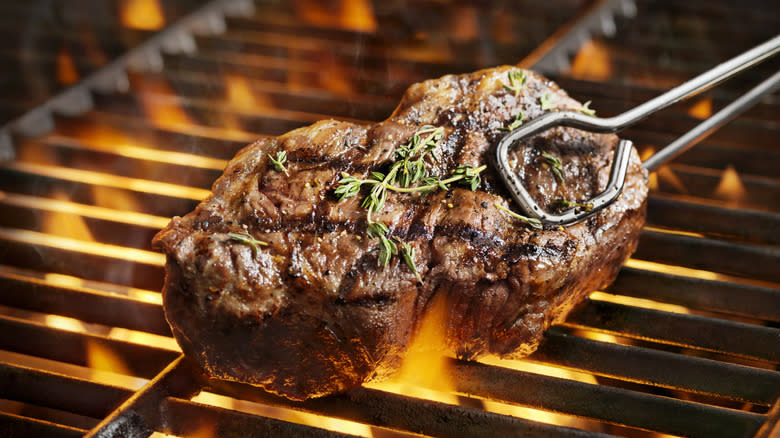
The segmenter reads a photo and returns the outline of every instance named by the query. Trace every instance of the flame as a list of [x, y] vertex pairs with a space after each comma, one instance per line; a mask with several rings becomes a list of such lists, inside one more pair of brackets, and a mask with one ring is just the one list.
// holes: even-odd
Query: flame
[[400, 371], [388, 382], [371, 383], [366, 386], [371, 386], [381, 390], [452, 404], [458, 404], [458, 399], [455, 393], [455, 387], [448, 359], [442, 352], [450, 349], [442, 341], [446, 339], [447, 315], [446, 294], [437, 294], [429, 305], [403, 361]]
[[[45, 211], [42, 215], [42, 232], [87, 241], [94, 241], [92, 234], [82, 216], [66, 212], [58, 211]], [[54, 199], [62, 201], [69, 199], [67, 195], [60, 191], [56, 191], [51, 195]]]
[[133, 85], [138, 91], [137, 95], [144, 112], [155, 125], [161, 128], [187, 126], [196, 125], [195, 121], [191, 118], [180, 104], [181, 99], [173, 89], [168, 81], [145, 76], [135, 75], [133, 78]]
[[607, 47], [598, 41], [590, 40], [583, 44], [574, 59], [570, 68], [569, 74], [576, 78], [600, 81], [611, 79], [613, 69]]
[[165, 18], [161, 6], [157, 0], [124, 0], [120, 5], [120, 15], [122, 24], [126, 27], [142, 30], [156, 30], [162, 28], [165, 24]]
[[79, 74], [75, 65], [71, 52], [67, 47], [63, 47], [58, 53], [57, 58], [57, 77], [60, 84], [69, 85], [76, 83], [79, 79]]
[[375, 32], [377, 28], [377, 22], [371, 2], [367, 0], [341, 0], [326, 2], [315, 0], [295, 0], [294, 5], [297, 18], [306, 23], [322, 27], [332, 27], [336, 26], [342, 29], [363, 32]]
[[657, 189], [659, 184], [660, 183], [664, 183], [669, 185], [675, 189], [679, 193], [683, 194], [687, 194], [687, 188], [682, 183], [672, 169], [667, 165], [662, 165], [653, 173], [657, 175], [655, 184]]
[[226, 92], [226, 97], [231, 106], [240, 109], [247, 110], [251, 110], [261, 106], [264, 107], [270, 107], [269, 103], [264, 99], [257, 98], [254, 94], [246, 78], [242, 76], [228, 74], [225, 78]]
[[[658, 176], [656, 172], [650, 172], [648, 179], [648, 185], [650, 191], [658, 191], [659, 189]], [[655, 152], [655, 148], [651, 146], [647, 146], [641, 149], [640, 158], [643, 162], [650, 158]]]
[[452, 24], [450, 27], [453, 39], [458, 42], [464, 42], [476, 40], [479, 35], [479, 20], [476, 8], [469, 6], [457, 7], [457, 11], [452, 15]]
[[701, 120], [709, 118], [712, 114], [712, 98], [708, 96], [700, 100], [695, 104], [689, 108], [688, 113], [691, 116]]
[[731, 203], [737, 203], [744, 200], [747, 196], [747, 192], [737, 172], [732, 165], [729, 164], [723, 173], [720, 181], [714, 191], [713, 196], [716, 198], [727, 201]]
[[93, 369], [109, 371], [120, 374], [129, 375], [134, 375], [129, 368], [119, 356], [109, 348], [102, 344], [88, 338], [86, 345], [87, 359], [88, 366]]

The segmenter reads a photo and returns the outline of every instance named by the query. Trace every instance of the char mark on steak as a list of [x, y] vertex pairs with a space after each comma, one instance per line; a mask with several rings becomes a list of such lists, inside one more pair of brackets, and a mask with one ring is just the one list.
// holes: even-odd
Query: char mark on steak
[[[264, 138], [239, 151], [213, 186], [213, 194], [185, 217], [175, 217], [153, 242], [168, 255], [163, 296], [166, 316], [183, 351], [211, 377], [248, 382], [294, 400], [340, 392], [397, 370], [409, 342], [434, 296], [446, 300], [446, 346], [453, 354], [471, 360], [487, 353], [516, 358], [534, 352], [548, 326], [561, 321], [583, 296], [610, 283], [636, 246], [646, 213], [647, 177], [634, 150], [624, 190], [616, 202], [587, 220], [565, 228], [535, 229], [507, 215], [495, 205], [513, 206], [490, 162], [494, 146], [512, 124], [535, 118], [546, 111], [583, 108], [549, 80], [527, 71], [525, 84], [517, 83], [519, 69], [507, 66], [463, 75], [452, 75], [412, 85], [393, 114], [385, 121], [371, 125], [325, 120], [275, 138]], [[514, 169], [538, 204], [552, 209], [561, 200], [584, 201], [605, 188], [617, 136], [588, 133], [569, 128], [556, 128], [526, 141], [509, 155]], [[395, 152], [426, 124], [444, 129], [435, 151], [437, 159], [426, 162], [430, 175], [445, 178], [460, 166], [487, 167], [477, 188], [455, 185], [425, 195], [390, 192], [382, 209], [372, 214], [371, 220], [388, 225], [388, 239], [408, 244], [419, 279], [402, 257], [394, 256], [383, 267], [377, 240], [367, 236], [368, 213], [361, 203], [367, 191], [340, 201], [334, 193], [345, 174], [368, 180], [372, 171], [386, 172], [397, 159]], [[286, 152], [283, 170], [272, 162], [279, 152]], [[560, 160], [560, 173], [554, 169], [550, 155]]]

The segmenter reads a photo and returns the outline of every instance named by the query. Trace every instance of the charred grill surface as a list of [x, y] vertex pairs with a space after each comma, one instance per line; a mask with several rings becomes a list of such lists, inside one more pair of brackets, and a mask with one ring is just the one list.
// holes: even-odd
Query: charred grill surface
[[[391, 192], [383, 209], [372, 218], [389, 226], [389, 236], [407, 242], [415, 251], [414, 263], [422, 278], [421, 283], [399, 256], [383, 267], [379, 262], [376, 239], [368, 239], [366, 215], [359, 196], [339, 201], [333, 193], [342, 172], [365, 179], [371, 171], [386, 171], [397, 149], [425, 124], [445, 129], [436, 151], [438, 160], [429, 164], [431, 174], [446, 177], [460, 164], [487, 165], [494, 146], [521, 110], [528, 120], [543, 114], [541, 99], [553, 102], [546, 110], [578, 109], [582, 107], [554, 84], [533, 72], [517, 95], [507, 88], [509, 66], [463, 75], [452, 75], [412, 85], [390, 119], [373, 125], [328, 120], [247, 146], [235, 156], [213, 187], [213, 194], [188, 215], [176, 218], [155, 237], [155, 245], [167, 254], [166, 279], [163, 293], [166, 316], [183, 351], [213, 377], [250, 383], [295, 400], [343, 391], [393, 372], [399, 365], [406, 347], [433, 297], [442, 296], [447, 304], [447, 347], [460, 358], [475, 358], [487, 353], [521, 357], [535, 351], [546, 328], [562, 320], [585, 294], [611, 283], [626, 258], [634, 251], [645, 216], [647, 177], [634, 151], [625, 189], [613, 205], [589, 219], [567, 228], [535, 230], [503, 213], [494, 204], [509, 205], [509, 197], [489, 165], [476, 192], [460, 185], [423, 196]], [[512, 153], [513, 166], [539, 204], [552, 209], [558, 199], [582, 201], [601, 191], [608, 181], [612, 152], [618, 137], [560, 128], [530, 140]], [[269, 245], [257, 248], [230, 237], [229, 233], [247, 233]], [[286, 172], [275, 170], [269, 157], [282, 150], [287, 154]], [[561, 177], [555, 174], [541, 153], [561, 159]]]

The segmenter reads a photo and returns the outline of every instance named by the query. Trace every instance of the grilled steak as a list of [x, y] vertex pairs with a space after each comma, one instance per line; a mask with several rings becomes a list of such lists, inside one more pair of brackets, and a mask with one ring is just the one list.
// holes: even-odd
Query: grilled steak
[[[412, 85], [390, 118], [375, 125], [326, 120], [275, 138], [261, 139], [240, 151], [213, 186], [213, 194], [185, 217], [176, 217], [155, 238], [155, 245], [167, 254], [167, 274], [163, 294], [166, 316], [183, 351], [213, 377], [251, 383], [294, 400], [343, 391], [395, 371], [423, 314], [435, 295], [445, 299], [447, 312], [447, 345], [457, 357], [471, 359], [490, 353], [506, 357], [525, 356], [536, 350], [545, 329], [562, 319], [583, 296], [611, 282], [625, 259], [634, 251], [645, 216], [647, 177], [634, 150], [624, 191], [614, 204], [579, 224], [538, 230], [508, 215], [495, 205], [513, 208], [512, 200], [489, 162], [497, 142], [513, 124], [537, 117], [546, 111], [583, 108], [552, 82], [529, 71], [521, 81], [516, 67], [503, 67], [462, 75], [452, 75]], [[539, 204], [553, 210], [561, 199], [577, 201], [588, 199], [605, 188], [617, 137], [559, 127], [529, 140], [510, 154], [510, 162]], [[488, 166], [474, 188], [456, 182], [427, 194], [388, 192], [384, 206], [369, 217], [364, 203], [370, 189], [364, 186], [357, 195], [340, 200], [334, 192], [348, 176], [371, 180], [371, 172], [386, 172], [398, 158], [397, 151], [427, 125], [444, 129], [425, 163], [428, 175], [445, 179], [462, 165]], [[377, 250], [382, 240], [369, 233], [369, 221], [387, 225], [386, 239], [396, 245], [400, 255]]]

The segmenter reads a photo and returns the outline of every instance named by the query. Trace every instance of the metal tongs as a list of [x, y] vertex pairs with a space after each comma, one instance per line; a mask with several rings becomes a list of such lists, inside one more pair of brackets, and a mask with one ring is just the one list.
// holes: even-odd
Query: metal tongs
[[[567, 126], [599, 133], [615, 133], [640, 121], [650, 115], [673, 104], [689, 98], [777, 54], [780, 49], [780, 34], [766, 42], [632, 109], [614, 117], [604, 118], [591, 117], [575, 111], [550, 112], [508, 133], [497, 145], [496, 162], [499, 173], [514, 199], [526, 215], [549, 225], [569, 225], [580, 221], [606, 207], [618, 198], [623, 188], [630, 160], [631, 140], [620, 140], [615, 151], [609, 181], [605, 190], [591, 199], [581, 202], [589, 204], [589, 209], [570, 208], [558, 214], [547, 213], [534, 201], [510, 167], [508, 160], [508, 151], [521, 140], [556, 126]], [[643, 167], [651, 171], [696, 144], [718, 128], [749, 108], [765, 95], [774, 92], [780, 84], [780, 70], [770, 77], [678, 139], [656, 153], [643, 163]]]

